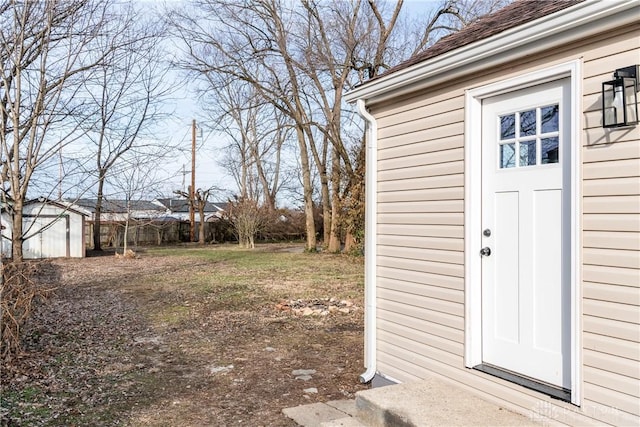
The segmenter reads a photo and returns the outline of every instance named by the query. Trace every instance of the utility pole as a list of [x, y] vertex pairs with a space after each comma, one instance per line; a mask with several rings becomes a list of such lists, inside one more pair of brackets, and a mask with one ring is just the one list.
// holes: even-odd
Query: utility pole
[[59, 171], [58, 192], [58, 201], [62, 201], [62, 191], [63, 171], [63, 165], [62, 150], [62, 146], [59, 150]]
[[189, 189], [189, 193], [190, 201], [189, 199], [190, 229], [190, 241], [193, 242], [195, 241], [195, 175], [196, 161], [195, 157], [196, 149], [196, 121], [197, 120], [193, 119], [192, 124], [192, 154], [191, 177], [191, 184]]

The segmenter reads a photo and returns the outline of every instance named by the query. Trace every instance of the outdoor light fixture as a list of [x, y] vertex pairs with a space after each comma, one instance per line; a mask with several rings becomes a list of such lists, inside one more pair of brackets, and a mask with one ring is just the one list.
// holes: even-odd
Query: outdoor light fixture
[[638, 105], [637, 101], [638, 83], [638, 78], [640, 74], [640, 65], [635, 65], [618, 69], [614, 72], [614, 80], [608, 81], [602, 83], [602, 102], [603, 128], [619, 127], [633, 125], [638, 123]]

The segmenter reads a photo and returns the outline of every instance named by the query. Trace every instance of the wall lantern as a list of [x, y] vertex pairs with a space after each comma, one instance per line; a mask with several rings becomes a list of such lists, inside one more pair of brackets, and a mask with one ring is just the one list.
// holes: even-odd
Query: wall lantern
[[608, 81], [602, 83], [602, 102], [603, 128], [619, 127], [633, 125], [638, 123], [638, 105], [637, 101], [638, 83], [638, 78], [640, 75], [640, 66], [635, 65], [618, 69], [614, 72], [614, 80]]

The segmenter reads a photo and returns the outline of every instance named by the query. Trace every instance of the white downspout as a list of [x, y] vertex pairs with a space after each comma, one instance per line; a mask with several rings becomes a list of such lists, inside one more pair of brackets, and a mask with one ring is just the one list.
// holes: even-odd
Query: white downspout
[[376, 373], [376, 263], [377, 251], [376, 242], [377, 238], [376, 231], [377, 201], [377, 124], [374, 117], [367, 111], [364, 99], [357, 99], [357, 108], [360, 115], [367, 123], [367, 131], [366, 139], [367, 149], [366, 153], [365, 210], [365, 283], [365, 363], [366, 371], [359, 378], [360, 382], [366, 383], [372, 380]]

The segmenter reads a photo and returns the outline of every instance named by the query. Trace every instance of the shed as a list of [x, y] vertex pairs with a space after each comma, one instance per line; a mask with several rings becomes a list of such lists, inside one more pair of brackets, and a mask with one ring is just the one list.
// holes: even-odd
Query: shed
[[[23, 254], [25, 259], [33, 259], [67, 257], [85, 257], [84, 232], [85, 214], [58, 202], [40, 198], [26, 202], [23, 211], [23, 232], [26, 238], [23, 244]], [[3, 256], [11, 256], [11, 217], [4, 211], [2, 217], [2, 252]]]
[[[361, 379], [377, 386], [436, 377], [463, 387], [516, 412], [540, 415], [568, 425], [640, 425], [640, 129], [637, 124], [603, 129], [603, 111], [611, 107], [603, 101], [603, 83], [612, 80], [615, 71], [640, 63], [640, 1], [517, 1], [433, 45], [429, 49], [346, 94], [347, 101], [356, 104], [367, 125], [367, 161], [365, 370]], [[627, 108], [631, 114], [638, 101], [631, 101]]]

